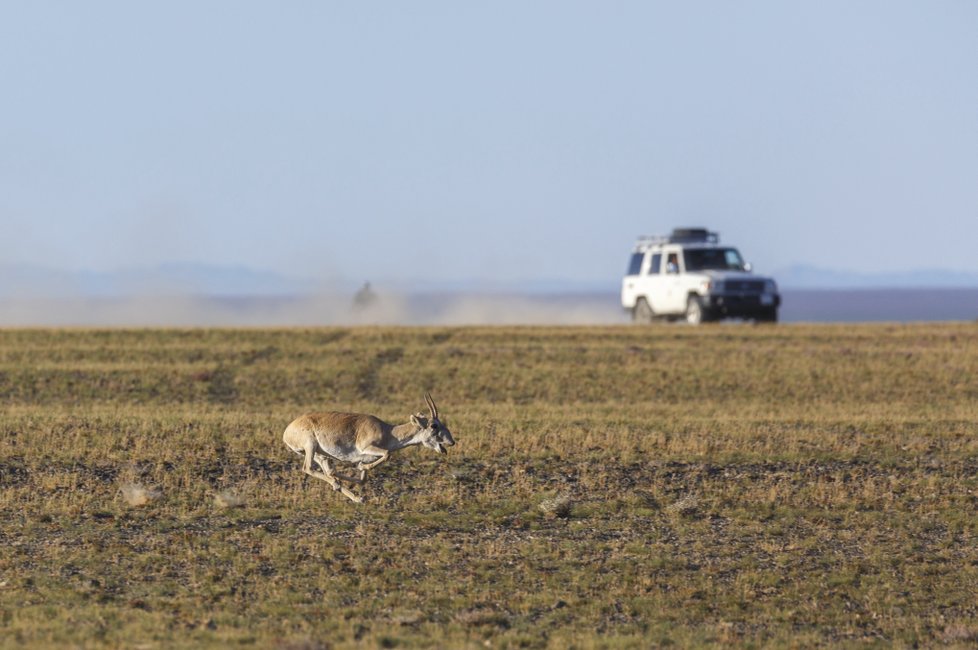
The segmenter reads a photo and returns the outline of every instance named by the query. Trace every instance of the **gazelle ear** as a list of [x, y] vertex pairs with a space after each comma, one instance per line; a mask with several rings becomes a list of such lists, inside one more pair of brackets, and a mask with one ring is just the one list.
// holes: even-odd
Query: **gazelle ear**
[[410, 422], [414, 425], [423, 428], [423, 426], [419, 420], [418, 416], [413, 414], [410, 417]]

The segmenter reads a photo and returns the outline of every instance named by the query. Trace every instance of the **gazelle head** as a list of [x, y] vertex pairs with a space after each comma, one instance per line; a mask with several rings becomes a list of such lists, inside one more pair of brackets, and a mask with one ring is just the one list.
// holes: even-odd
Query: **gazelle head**
[[430, 394], [426, 392], [425, 398], [429, 411], [429, 416], [424, 416], [421, 412], [411, 416], [411, 422], [419, 428], [420, 442], [425, 446], [443, 454], [447, 453], [445, 447], [455, 445], [455, 441], [449, 429], [439, 420], [437, 408]]

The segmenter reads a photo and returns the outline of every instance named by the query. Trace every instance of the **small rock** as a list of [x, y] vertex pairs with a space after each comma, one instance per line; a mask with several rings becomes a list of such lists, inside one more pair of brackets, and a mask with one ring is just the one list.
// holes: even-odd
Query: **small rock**
[[537, 507], [546, 515], [550, 517], [556, 517], [565, 518], [569, 516], [572, 506], [572, 501], [569, 495], [563, 494], [555, 497], [551, 499], [547, 499], [541, 502]]
[[697, 494], [693, 493], [688, 493], [666, 508], [668, 511], [681, 514], [688, 514], [696, 511], [699, 503], [699, 498]]

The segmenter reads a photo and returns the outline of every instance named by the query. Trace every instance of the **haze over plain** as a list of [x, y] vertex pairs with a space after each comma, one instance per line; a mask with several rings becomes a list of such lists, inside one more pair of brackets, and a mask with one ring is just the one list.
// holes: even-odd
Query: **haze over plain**
[[0, 79], [7, 98], [0, 106], [0, 262], [6, 267], [108, 272], [178, 263], [268, 271], [330, 287], [356, 285], [366, 279], [402, 289], [463, 284], [508, 287], [557, 282], [579, 287], [615, 286], [634, 236], [682, 225], [708, 225], [739, 246], [762, 273], [803, 265], [872, 274], [931, 269], [978, 274], [972, 243], [978, 239], [978, 45], [978, 4], [949, 2], [786, 3], [498, 3], [482, 7], [440, 2], [378, 4], [217, 2], [42, 4], [6, 4], [0, 10]]

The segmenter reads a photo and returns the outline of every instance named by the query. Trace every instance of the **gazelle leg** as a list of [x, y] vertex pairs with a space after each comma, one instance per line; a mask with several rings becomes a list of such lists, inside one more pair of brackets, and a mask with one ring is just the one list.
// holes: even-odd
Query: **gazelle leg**
[[[333, 476], [328, 465], [326, 466], [319, 462], [319, 459], [315, 453], [314, 447], [310, 445], [305, 448], [305, 456], [303, 464], [303, 470], [306, 474], [325, 481], [332, 487], [334, 491], [339, 489], [340, 486], [338, 482]], [[314, 459], [325, 472], [318, 472], [312, 468]]]
[[309, 475], [323, 480], [330, 484], [334, 491], [338, 491], [351, 500], [357, 503], [363, 503], [363, 498], [352, 492], [344, 486], [334, 477], [311, 469], [304, 472]]
[[358, 477], [343, 475], [337, 473], [333, 473], [335, 477], [341, 480], [350, 482], [351, 483], [360, 484], [364, 482], [366, 473], [365, 471], [361, 470]]
[[355, 483], [362, 483], [364, 479], [364, 472], [361, 472], [361, 475], [359, 479], [341, 474], [337, 473], [334, 469], [331, 460], [328, 456], [321, 454], [314, 454], [314, 460], [323, 470], [327, 475], [335, 477], [336, 479], [343, 480]]
[[339, 491], [345, 496], [356, 503], [363, 503], [363, 498], [357, 495], [345, 487], [339, 484]]
[[[340, 484], [338, 480], [332, 475], [332, 472], [319, 472], [311, 468], [315, 455], [314, 447], [310, 445], [306, 447], [303, 468], [304, 473], [327, 482], [332, 487], [334, 491], [339, 491], [348, 498], [357, 503], [362, 503], [363, 499], [352, 492]], [[328, 462], [323, 469], [331, 469]], [[316, 459], [318, 465], [320, 460]]]
[[315, 464], [319, 465], [325, 475], [334, 478], [340, 478], [335, 473], [331, 463], [328, 457], [314, 452], [313, 456], [313, 460]]
[[358, 469], [362, 471], [367, 469], [371, 469], [388, 460], [390, 456], [389, 451], [385, 449], [371, 445], [361, 450], [362, 453], [367, 454], [376, 455], [380, 457], [377, 460], [366, 463], [361, 462], [357, 464]]

